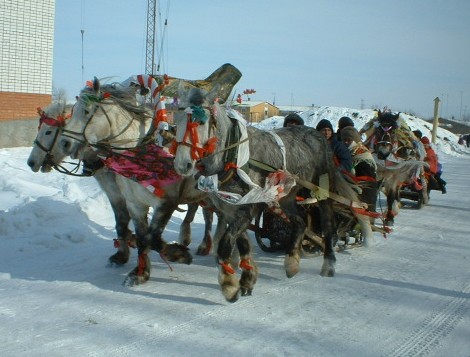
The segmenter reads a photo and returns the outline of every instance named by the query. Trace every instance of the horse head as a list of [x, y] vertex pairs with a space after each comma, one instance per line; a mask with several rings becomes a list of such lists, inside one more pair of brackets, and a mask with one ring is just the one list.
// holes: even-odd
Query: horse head
[[178, 115], [175, 117], [176, 129], [176, 140], [177, 146], [175, 152], [175, 159], [174, 163], [176, 172], [183, 176], [189, 176], [194, 175], [199, 172], [205, 175], [215, 174], [219, 168], [215, 166], [219, 155], [213, 152], [224, 145], [224, 141], [218, 133], [223, 132], [224, 128], [224, 122], [218, 118], [223, 118], [223, 108], [216, 103], [210, 108], [201, 89], [194, 88], [189, 91], [187, 100], [188, 106], [185, 110], [183, 115]]
[[374, 146], [374, 150], [377, 154], [378, 159], [383, 160], [387, 159], [392, 152], [397, 148], [397, 141], [395, 133], [395, 129], [399, 128], [398, 118], [399, 120], [399, 113], [393, 115], [390, 111], [383, 112], [379, 111], [378, 114], [377, 125], [375, 133], [376, 141]]
[[405, 160], [414, 159], [419, 156], [412, 144], [415, 138], [411, 131], [406, 124], [400, 124], [398, 120], [400, 113], [394, 114], [387, 112], [380, 112], [379, 110], [375, 134], [376, 141], [374, 146], [374, 150], [380, 160], [386, 160], [392, 152], [396, 160]]
[[49, 172], [55, 166], [59, 164], [67, 155], [58, 144], [58, 139], [64, 126], [65, 126], [66, 110], [67, 110], [65, 101], [59, 101], [51, 104], [43, 110], [38, 107], [39, 120], [38, 133], [34, 141], [32, 150], [28, 159], [27, 163], [33, 172], [37, 172], [41, 169], [41, 172]]
[[117, 84], [113, 84], [101, 86], [96, 76], [94, 81], [81, 91], [71, 117], [64, 129], [60, 141], [60, 145], [63, 151], [75, 159], [83, 154], [83, 149], [88, 145], [94, 146], [105, 143], [109, 145], [120, 147], [127, 145], [135, 146], [138, 140], [146, 134], [151, 124], [152, 113], [150, 109], [138, 103], [136, 99], [136, 88], [127, 87]]
[[84, 131], [87, 123], [94, 115], [98, 111], [100, 98], [100, 81], [95, 77], [92, 83], [88, 82], [86, 87], [82, 89], [73, 108], [71, 117], [68, 122], [62, 133], [59, 143], [62, 151], [74, 158], [78, 158], [80, 149], [85, 146]]
[[378, 116], [377, 118], [380, 125], [380, 126], [385, 127], [390, 127], [394, 129], [398, 128], [399, 126], [398, 120], [400, 115], [400, 113], [394, 114], [389, 111], [381, 112], [383, 111], [378, 111]]

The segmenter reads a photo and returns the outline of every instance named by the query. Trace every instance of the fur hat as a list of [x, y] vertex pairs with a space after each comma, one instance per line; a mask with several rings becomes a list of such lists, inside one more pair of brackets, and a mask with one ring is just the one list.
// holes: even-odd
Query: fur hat
[[344, 116], [340, 118], [338, 122], [338, 131], [340, 131], [344, 128], [350, 126], [350, 127], [354, 127], [354, 123], [351, 118], [347, 117], [348, 116]]
[[342, 141], [347, 140], [353, 141], [357, 143], [360, 142], [361, 142], [361, 138], [358, 132], [354, 127], [348, 126], [341, 130], [341, 139]]
[[319, 131], [322, 129], [326, 128], [330, 128], [333, 133], [333, 128], [331, 123], [330, 121], [326, 119], [323, 119], [319, 121], [316, 127], [316, 130]]
[[296, 125], [304, 125], [304, 121], [298, 114], [294, 113], [290, 113], [285, 117], [283, 127], [285, 127], [290, 123], [292, 123]]

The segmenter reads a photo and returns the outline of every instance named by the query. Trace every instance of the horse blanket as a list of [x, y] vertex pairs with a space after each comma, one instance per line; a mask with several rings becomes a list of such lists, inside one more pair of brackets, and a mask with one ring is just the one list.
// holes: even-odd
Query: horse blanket
[[145, 146], [127, 150], [121, 153], [112, 152], [104, 161], [105, 166], [110, 170], [118, 174], [131, 179], [141, 184], [158, 197], [163, 197], [165, 192], [165, 187], [182, 180], [182, 177], [176, 173], [173, 162], [175, 157], [162, 148], [152, 143]]

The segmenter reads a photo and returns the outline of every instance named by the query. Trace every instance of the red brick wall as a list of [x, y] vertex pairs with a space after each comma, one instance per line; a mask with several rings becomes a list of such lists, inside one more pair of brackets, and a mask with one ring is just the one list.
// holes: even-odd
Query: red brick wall
[[44, 108], [51, 103], [52, 99], [51, 95], [5, 92], [0, 92], [0, 121], [19, 119], [37, 118], [37, 107]]

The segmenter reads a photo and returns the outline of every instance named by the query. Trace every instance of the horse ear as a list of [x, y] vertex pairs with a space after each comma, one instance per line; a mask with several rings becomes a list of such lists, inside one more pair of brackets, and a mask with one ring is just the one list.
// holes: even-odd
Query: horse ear
[[96, 93], [98, 93], [100, 89], [100, 83], [97, 77], [95, 75], [93, 82], [93, 88]]

